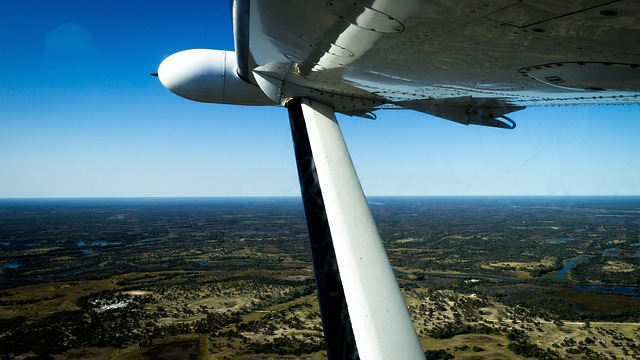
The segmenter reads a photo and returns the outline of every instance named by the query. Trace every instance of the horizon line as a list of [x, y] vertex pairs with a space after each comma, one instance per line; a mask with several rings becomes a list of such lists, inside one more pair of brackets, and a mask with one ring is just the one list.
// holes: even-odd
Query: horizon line
[[[207, 195], [203, 196], [58, 196], [36, 197], [0, 197], [0, 201], [21, 200], [82, 200], [135, 199], [275, 199], [292, 199], [296, 198], [301, 199], [301, 195], [224, 195], [220, 196], [212, 195]], [[623, 197], [640, 197], [640, 194], [609, 194], [585, 195], [581, 194], [577, 195], [519, 195], [514, 195], [366, 195], [367, 198], [463, 198], [540, 198], [544, 197], [549, 198], [570, 198]]]

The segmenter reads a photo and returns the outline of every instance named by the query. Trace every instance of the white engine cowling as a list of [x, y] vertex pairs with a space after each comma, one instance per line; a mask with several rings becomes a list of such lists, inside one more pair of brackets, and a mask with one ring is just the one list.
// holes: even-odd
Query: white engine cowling
[[192, 49], [176, 53], [166, 58], [160, 65], [158, 69], [158, 76], [163, 86], [175, 94], [188, 99], [201, 102], [241, 105], [275, 105], [275, 103], [266, 96], [258, 86], [246, 82], [237, 76], [237, 62], [235, 52], [218, 50], [202, 49]]

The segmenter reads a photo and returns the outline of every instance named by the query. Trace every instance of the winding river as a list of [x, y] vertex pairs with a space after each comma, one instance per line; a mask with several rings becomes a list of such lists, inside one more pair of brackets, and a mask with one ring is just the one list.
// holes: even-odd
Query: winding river
[[[595, 284], [578, 284], [573, 287], [580, 291], [591, 291], [608, 293], [640, 296], [640, 287], [611, 285]], [[558, 281], [563, 281], [567, 280], [568, 272], [572, 267], [589, 259], [589, 257], [575, 257], [577, 258], [570, 259], [564, 267], [554, 275], [552, 279]], [[615, 247], [602, 250], [602, 255], [611, 257], [619, 256], [615, 253], [618, 249]], [[634, 246], [640, 246], [640, 241], [638, 244], [634, 244]], [[636, 254], [633, 256], [638, 256], [640, 254]]]

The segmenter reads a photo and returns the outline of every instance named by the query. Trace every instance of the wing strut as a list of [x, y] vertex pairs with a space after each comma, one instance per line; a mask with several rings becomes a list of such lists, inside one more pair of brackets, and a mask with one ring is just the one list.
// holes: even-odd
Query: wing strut
[[353, 359], [359, 356], [363, 359], [424, 359], [424, 354], [388, 259], [336, 119], [333, 108], [313, 100], [294, 98], [287, 103], [291, 125], [295, 152], [310, 240], [314, 267], [329, 357], [333, 359]]

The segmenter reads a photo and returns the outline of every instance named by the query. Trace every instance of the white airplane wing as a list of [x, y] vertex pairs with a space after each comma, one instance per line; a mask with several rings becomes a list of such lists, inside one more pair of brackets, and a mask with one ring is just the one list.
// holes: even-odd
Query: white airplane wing
[[[335, 105], [337, 111], [356, 115], [387, 107], [408, 108], [466, 124], [497, 125], [492, 119], [527, 106], [614, 104], [636, 104], [640, 102], [640, 22], [638, 18], [640, 1], [599, 1], [595, 0], [545, 1], [500, 0], [480, 2], [475, 0], [454, 1], [414, 0], [324, 1], [271, 0], [267, 1], [235, 1], [235, 15], [245, 20], [236, 21], [236, 50], [239, 56], [239, 71], [241, 76], [259, 84], [273, 100], [281, 103], [289, 97], [301, 96], [312, 90], [317, 99]], [[336, 96], [346, 97], [343, 104], [335, 102]], [[354, 109], [352, 99], [361, 99]]]
[[640, 104], [640, 0], [495, 0], [491, 1], [401, 0], [232, 0], [236, 52], [200, 49], [183, 51], [166, 58], [157, 71], [163, 85], [178, 95], [197, 101], [244, 105], [280, 105], [288, 108], [329, 357], [335, 359], [422, 359], [424, 354], [400, 292], [335, 117], [335, 112], [375, 119], [375, 110], [390, 108], [410, 109], [468, 125], [472, 124], [513, 129], [516, 123], [505, 115], [529, 106]]

